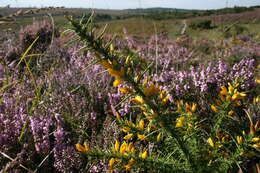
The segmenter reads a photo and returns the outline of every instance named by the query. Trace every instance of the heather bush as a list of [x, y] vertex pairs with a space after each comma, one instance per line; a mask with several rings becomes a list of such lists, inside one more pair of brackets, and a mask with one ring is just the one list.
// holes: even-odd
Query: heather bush
[[50, 45], [54, 38], [59, 37], [59, 33], [58, 29], [54, 27], [51, 23], [46, 20], [38, 22], [35, 22], [31, 25], [29, 25], [19, 31], [19, 38], [22, 50], [26, 50], [37, 37], [39, 37], [38, 41], [37, 39], [37, 44], [33, 47], [31, 51], [41, 53], [39, 52], [44, 52], [48, 47]]

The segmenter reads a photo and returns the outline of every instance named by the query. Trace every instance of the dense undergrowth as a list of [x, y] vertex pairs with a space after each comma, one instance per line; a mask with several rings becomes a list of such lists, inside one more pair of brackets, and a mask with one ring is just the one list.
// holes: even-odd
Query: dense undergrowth
[[128, 36], [126, 32], [124, 37], [111, 37], [103, 32], [95, 29], [91, 19], [79, 22], [69, 18], [72, 28], [61, 34], [48, 21], [36, 23], [21, 31], [19, 39], [9, 37], [1, 44], [0, 85], [0, 168], [1, 172], [190, 172], [259, 172], [260, 145], [259, 88], [259, 67], [260, 43], [249, 36], [242, 35], [217, 42], [206, 40], [193, 40], [189, 37], [181, 37], [175, 41], [161, 36], [155, 36], [147, 40], [136, 40]]

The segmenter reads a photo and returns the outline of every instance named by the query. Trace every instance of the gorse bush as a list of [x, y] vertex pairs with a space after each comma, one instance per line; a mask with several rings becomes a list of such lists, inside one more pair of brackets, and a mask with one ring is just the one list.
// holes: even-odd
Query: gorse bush
[[[75, 145], [76, 149], [92, 159], [106, 159], [108, 164], [108, 169], [110, 172], [117, 171], [128, 171], [132, 170], [154, 172], [235, 172], [241, 169], [248, 167], [248, 161], [252, 164], [256, 165], [259, 158], [259, 129], [260, 123], [251, 117], [250, 111], [244, 110], [247, 100], [248, 93], [242, 89], [239, 80], [244, 80], [238, 77], [231, 83], [223, 83], [215, 94], [207, 108], [198, 105], [196, 100], [185, 101], [172, 99], [169, 92], [159, 85], [150, 80], [149, 76], [145, 77], [145, 70], [139, 74], [131, 64], [131, 56], [123, 55], [118, 52], [114, 49], [112, 44], [104, 45], [102, 34], [96, 35], [90, 22], [83, 24], [79, 23], [72, 19], [69, 19], [72, 24], [74, 30], [82, 41], [93, 51], [99, 64], [105, 68], [114, 79], [113, 86], [118, 88], [119, 91], [124, 94], [134, 107], [136, 115], [122, 117], [115, 108], [111, 107], [117, 122], [123, 131], [121, 138], [115, 140], [109, 149], [101, 150], [96, 146], [92, 146], [87, 142]], [[207, 117], [201, 117], [196, 115], [199, 109], [207, 109]]]
[[[139, 40], [128, 36], [126, 32], [123, 38], [104, 35], [104, 30], [96, 28], [91, 19], [84, 18], [80, 22], [68, 17], [72, 27], [63, 33], [73, 32], [65, 37], [54, 39], [52, 46], [36, 37], [22, 53], [17, 54], [17, 65], [21, 68], [14, 68], [4, 60], [0, 60], [0, 168], [1, 172], [133, 172], [256, 172], [259, 167], [260, 120], [259, 115], [259, 70], [259, 45], [251, 40], [243, 41], [225, 40], [225, 45], [216, 42], [194, 41], [190, 38], [185, 38], [173, 40], [155, 35], [148, 40]], [[40, 45], [46, 44], [45, 51], [37, 54], [38, 40]], [[210, 51], [205, 51], [195, 45], [201, 44], [209, 44]], [[4, 42], [1, 47], [17, 48], [8, 42]], [[70, 43], [67, 48], [62, 45], [66, 42]], [[32, 59], [37, 59], [37, 63], [33, 63]], [[235, 55], [235, 60], [229, 61]]]

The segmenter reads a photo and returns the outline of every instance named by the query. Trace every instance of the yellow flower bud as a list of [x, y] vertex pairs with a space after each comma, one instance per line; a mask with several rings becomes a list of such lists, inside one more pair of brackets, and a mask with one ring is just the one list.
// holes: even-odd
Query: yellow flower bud
[[128, 64], [131, 58], [131, 56], [127, 56], [126, 61], [125, 59], [125, 64]]
[[128, 164], [123, 167], [127, 170], [130, 170], [132, 167], [132, 165]]
[[254, 103], [258, 103], [260, 99], [258, 98], [260, 97], [255, 97], [253, 101]]
[[227, 95], [228, 93], [227, 88], [225, 86], [221, 86], [221, 89], [220, 94], [223, 95]]
[[123, 127], [122, 131], [126, 133], [130, 132], [131, 129], [127, 127]]
[[124, 75], [124, 69], [122, 68], [121, 67], [120, 71], [116, 70], [112, 68], [108, 68], [108, 71], [111, 76], [118, 77], [123, 77]]
[[88, 142], [84, 142], [83, 146], [79, 144], [76, 144], [75, 146], [78, 151], [83, 152], [90, 152], [91, 151], [90, 146], [86, 143]]
[[197, 104], [192, 104], [191, 112], [192, 110], [193, 114], [195, 112], [197, 108]]
[[145, 125], [144, 120], [140, 120], [138, 126], [139, 128], [143, 130]]
[[252, 146], [258, 149], [260, 149], [260, 143], [257, 143]]
[[187, 112], [190, 112], [191, 110], [191, 106], [187, 103], [185, 103], [185, 107]]
[[99, 63], [104, 67], [108, 69], [113, 67], [112, 66], [107, 60], [103, 60]]
[[114, 88], [115, 87], [118, 87], [122, 82], [123, 80], [121, 78], [117, 78], [113, 83]]
[[154, 85], [155, 84], [150, 84], [148, 88], [144, 89], [144, 92], [145, 96], [151, 96], [157, 94], [159, 92], [159, 88]]
[[83, 152], [85, 152], [85, 148], [81, 145], [80, 144], [76, 144], [75, 147], [78, 151]]
[[181, 122], [177, 122], [175, 126], [176, 127], [184, 127], [184, 124]]
[[132, 92], [132, 89], [128, 88], [119, 88], [119, 91], [124, 94], [128, 94]]
[[140, 156], [142, 159], [146, 159], [148, 157], [148, 153], [149, 152], [145, 151], [144, 152], [140, 154]]
[[229, 94], [226, 98], [226, 101], [231, 101], [232, 99], [230, 95]]
[[116, 159], [115, 158], [111, 158], [109, 161], [109, 168], [112, 169], [116, 161]]
[[135, 160], [132, 158], [131, 158], [128, 163], [132, 165], [134, 164]]
[[133, 102], [137, 104], [144, 104], [145, 101], [144, 100], [142, 96], [137, 96], [131, 100], [133, 101]]
[[125, 140], [129, 140], [133, 135], [132, 133], [129, 134], [124, 137]]
[[156, 138], [156, 139], [158, 143], [161, 139], [161, 133], [159, 133]]
[[211, 110], [217, 113], [218, 111], [219, 113], [219, 111], [216, 106], [212, 105], [211, 106]]
[[236, 93], [231, 97], [232, 101], [233, 101], [237, 99], [238, 99], [239, 95], [240, 94]]
[[110, 52], [111, 54], [114, 50], [114, 48], [113, 44], [110, 44]]
[[119, 141], [117, 139], [114, 146], [114, 149], [117, 153], [119, 151], [120, 145]]
[[228, 115], [231, 116], [235, 114], [236, 113], [232, 110], [228, 112]]
[[[134, 153], [135, 152], [134, 146], [132, 141], [131, 143], [129, 143], [126, 149], [127, 152], [130, 152]], [[133, 152], [133, 151], [134, 151], [134, 152]]]
[[212, 147], [214, 147], [215, 146], [214, 141], [210, 138], [208, 138], [207, 143]]
[[125, 141], [121, 144], [120, 148], [120, 152], [123, 153], [126, 151], [128, 145]]
[[243, 139], [242, 136], [238, 136], [236, 137], [238, 144], [242, 145], [241, 144], [243, 143]]
[[87, 152], [91, 151], [90, 147], [87, 142], [83, 142], [85, 143], [83, 144], [85, 148], [86, 153]]
[[252, 137], [252, 142], [260, 142], [260, 138], [258, 137], [254, 137], [253, 139]]
[[183, 117], [180, 117], [176, 119], [176, 123], [175, 127], [184, 127], [184, 123], [186, 120], [186, 118], [182, 116]]
[[143, 135], [138, 134], [137, 137], [138, 135], [138, 140], [144, 141], [145, 139], [146, 141], [146, 137], [147, 136]]

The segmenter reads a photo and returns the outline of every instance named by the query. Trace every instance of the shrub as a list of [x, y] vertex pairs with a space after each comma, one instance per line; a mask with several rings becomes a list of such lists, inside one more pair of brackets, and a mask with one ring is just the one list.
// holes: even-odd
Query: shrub
[[239, 24], [234, 24], [236, 25], [233, 25], [228, 28], [223, 32], [225, 33], [223, 33], [225, 38], [234, 37], [242, 34], [248, 31], [248, 29], [246, 27]]
[[202, 19], [204, 20], [193, 21], [190, 25], [189, 24], [190, 28], [197, 30], [198, 29], [212, 29], [212, 25], [211, 27], [212, 21], [209, 19]]
[[19, 36], [21, 47], [24, 51], [25, 50], [30, 46], [37, 37], [39, 37], [38, 41], [37, 39], [37, 44], [33, 47], [31, 51], [41, 53], [45, 51], [51, 43], [52, 39], [54, 39], [55, 37], [59, 37], [59, 32], [57, 28], [53, 28], [52, 24], [46, 20], [39, 22], [35, 22], [31, 25], [26, 26], [26, 27], [20, 30], [19, 35]]
[[[115, 117], [115, 120], [121, 129], [122, 133], [107, 149], [101, 150], [98, 146], [92, 145], [93, 141], [75, 144], [75, 148], [85, 156], [88, 161], [98, 159], [107, 161], [107, 168], [108, 172], [119, 171], [170, 172], [237, 172], [248, 168], [250, 162], [257, 167], [257, 161], [254, 159], [259, 159], [260, 139], [259, 137], [260, 123], [251, 117], [250, 113], [245, 107], [251, 101], [247, 98], [251, 91], [246, 91], [241, 83], [244, 81], [237, 73], [233, 74], [233, 78], [237, 75], [239, 76], [230, 82], [225, 81], [219, 86], [215, 86], [217, 89], [211, 89], [211, 95], [208, 99], [205, 95], [199, 100], [192, 98], [186, 98], [182, 101], [177, 97], [172, 98], [167, 88], [150, 80], [150, 76], [141, 75], [143, 71], [149, 68], [137, 69], [142, 71], [138, 73], [136, 67], [131, 65], [133, 60], [131, 56], [122, 54], [115, 50], [112, 44], [108, 46], [104, 46], [102, 36], [96, 36], [93, 31], [93, 28], [87, 24], [83, 25], [74, 20], [69, 18], [77, 34], [95, 54], [97, 61], [114, 79], [113, 86], [119, 90], [124, 96], [134, 111], [128, 114], [130, 117], [121, 115], [112, 105], [112, 111]], [[207, 84], [205, 71], [194, 75], [202, 77], [202, 81], [197, 81], [199, 85], [203, 83]], [[236, 65], [235, 70], [241, 68]], [[202, 98], [207, 98], [208, 103], [204, 100]], [[126, 100], [123, 104], [129, 104]]]

